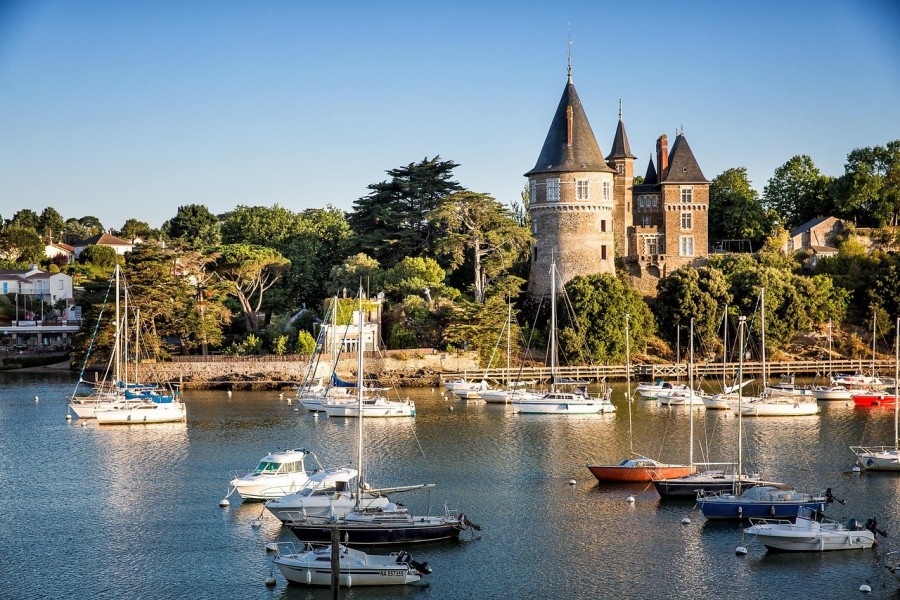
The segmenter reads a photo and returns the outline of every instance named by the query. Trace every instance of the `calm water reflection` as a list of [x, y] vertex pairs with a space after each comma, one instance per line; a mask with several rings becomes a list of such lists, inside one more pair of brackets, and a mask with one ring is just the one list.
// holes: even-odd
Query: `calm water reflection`
[[[584, 466], [588, 462], [619, 462], [630, 450], [671, 461], [687, 461], [690, 411], [643, 402], [633, 404], [633, 440], [629, 441], [627, 412], [620, 393], [614, 395], [619, 413], [580, 418], [514, 414], [508, 407], [448, 400], [435, 390], [403, 390], [418, 402], [416, 419], [367, 421], [369, 480], [379, 486], [434, 481], [439, 487], [429, 495], [407, 495], [401, 500], [419, 510], [459, 508], [485, 528], [478, 540], [409, 548], [415, 557], [430, 561], [435, 570], [424, 585], [384, 590], [358, 588], [341, 592], [344, 598], [658, 598], [663, 597], [842, 598], [857, 594], [859, 585], [869, 579], [876, 597], [896, 597], [897, 585], [883, 567], [886, 552], [900, 548], [899, 476], [852, 475], [849, 445], [889, 443], [894, 434], [891, 410], [857, 410], [839, 403], [825, 406], [818, 417], [745, 419], [746, 456], [764, 476], [793, 483], [801, 490], [831, 488], [849, 503], [832, 508], [832, 516], [876, 517], [890, 533], [877, 550], [820, 555], [771, 555], [753, 543], [746, 558], [733, 555], [742, 533], [736, 525], [706, 523], [692, 504], [661, 503], [652, 486], [599, 487]], [[183, 598], [328, 598], [328, 591], [288, 588], [279, 576], [276, 588], [264, 587], [271, 559], [264, 550], [265, 542], [294, 538], [256, 504], [216, 506], [227, 490], [228, 472], [252, 467], [267, 450], [306, 446], [330, 466], [354, 462], [355, 421], [312, 416], [271, 392], [192, 392], [187, 394], [188, 424], [112, 427], [64, 421], [69, 382], [35, 377], [0, 379], [0, 545], [0, 597]], [[737, 420], [728, 413], [695, 411], [696, 460], [722, 461], [734, 458]], [[251, 526], [262, 513], [262, 526]]]

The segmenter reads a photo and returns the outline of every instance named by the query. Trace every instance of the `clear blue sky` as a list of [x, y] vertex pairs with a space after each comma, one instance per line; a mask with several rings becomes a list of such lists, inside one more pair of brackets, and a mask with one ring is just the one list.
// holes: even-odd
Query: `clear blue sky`
[[346, 210], [390, 169], [436, 155], [460, 163], [455, 173], [462, 186], [508, 203], [517, 200], [526, 180], [521, 175], [534, 166], [566, 79], [567, 30], [571, 21], [574, 81], [602, 150], [609, 152], [620, 98], [638, 173], [642, 175], [658, 135], [682, 126], [705, 175], [710, 179], [731, 167], [744, 166], [760, 192], [774, 169], [796, 154], [809, 154], [824, 174], [840, 175], [850, 150], [900, 139], [900, 6], [892, 1], [636, 2], [469, 2], [160, 1], [156, 2], [0, 0], [0, 215], [8, 219], [18, 209], [54, 206], [65, 218], [96, 215], [107, 228], [118, 228], [131, 216], [158, 227], [182, 205], [200, 202], [219, 214], [242, 204], [286, 207], [295, 211], [330, 204]]

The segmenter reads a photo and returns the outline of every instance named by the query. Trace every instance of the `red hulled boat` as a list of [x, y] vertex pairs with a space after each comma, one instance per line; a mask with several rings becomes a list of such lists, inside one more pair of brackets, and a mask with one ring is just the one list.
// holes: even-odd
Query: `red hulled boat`
[[627, 459], [616, 465], [588, 465], [588, 469], [600, 483], [643, 482], [650, 482], [655, 480], [672, 479], [686, 476], [696, 472], [697, 468], [689, 465], [664, 464], [648, 458], [640, 456], [632, 459]]
[[896, 401], [895, 395], [883, 392], [868, 391], [860, 393], [853, 393], [852, 398], [855, 406], [867, 407], [878, 406], [893, 406]]

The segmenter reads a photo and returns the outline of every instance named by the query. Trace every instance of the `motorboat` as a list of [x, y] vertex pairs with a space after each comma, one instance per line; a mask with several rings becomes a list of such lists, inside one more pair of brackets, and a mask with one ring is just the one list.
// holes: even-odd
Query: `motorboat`
[[796, 385], [794, 375], [788, 375], [782, 377], [779, 382], [771, 386], [767, 386], [764, 391], [764, 395], [773, 396], [806, 397], [812, 397], [812, 392], [810, 388]]
[[669, 406], [704, 406], [703, 398], [705, 394], [688, 389], [670, 390], [659, 393], [656, 398], [660, 405]]
[[732, 407], [737, 405], [739, 400], [737, 393], [733, 392], [715, 394], [710, 396], [706, 395], [702, 398], [703, 404], [707, 410], [732, 410]]
[[836, 384], [826, 386], [815, 386], [811, 388], [811, 395], [819, 401], [847, 401], [851, 399], [852, 395], [852, 391], [845, 386]]
[[[317, 517], [332, 516], [339, 518], [344, 517], [357, 507], [356, 493], [350, 483], [358, 477], [358, 471], [348, 467], [337, 467], [316, 472], [309, 477], [309, 481], [300, 490], [266, 502], [266, 508], [277, 518], [283, 522], [302, 520], [304, 515]], [[364, 510], [382, 509], [389, 503], [388, 494], [431, 488], [435, 484], [420, 484], [390, 488], [372, 489], [363, 485], [359, 505]]]
[[230, 481], [231, 490], [228, 495], [236, 491], [244, 501], [264, 501], [282, 497], [303, 488], [311, 480], [305, 465], [305, 459], [312, 454], [305, 449], [299, 448], [272, 452], [264, 456], [254, 470], [241, 475], [235, 474]]
[[860, 390], [851, 393], [851, 398], [855, 406], [860, 407], [893, 406], [896, 402], [896, 396], [893, 394], [889, 394], [883, 391]]
[[535, 380], [529, 381], [515, 382], [510, 383], [506, 388], [496, 388], [487, 390], [481, 393], [481, 398], [487, 403], [510, 403], [518, 397], [529, 397], [536, 398], [544, 394], [533, 391], [529, 391], [526, 386], [537, 384]]
[[[387, 555], [369, 554], [340, 544], [337, 549], [338, 553], [339, 569], [338, 585], [346, 587], [395, 585], [403, 585], [418, 582], [423, 575], [432, 573], [431, 567], [425, 562], [417, 562], [405, 551], [391, 553]], [[332, 547], [328, 545], [306, 545], [298, 552], [292, 543], [277, 543], [276, 555], [273, 561], [288, 583], [317, 586], [330, 586], [332, 582]]]
[[416, 412], [414, 402], [408, 399], [404, 400], [391, 400], [379, 395], [364, 397], [361, 402], [345, 401], [335, 402], [323, 401], [322, 406], [328, 417], [359, 417], [361, 411], [364, 417], [406, 417], [415, 416]]
[[876, 542], [877, 524], [874, 518], [870, 519], [864, 524], [855, 519], [850, 519], [846, 524], [825, 517], [813, 509], [801, 507], [794, 522], [782, 519], [754, 518], [750, 519], [751, 526], [744, 529], [744, 533], [752, 536], [769, 550], [784, 551], [800, 551], [815, 552], [871, 548]]
[[822, 494], [812, 494], [799, 492], [787, 486], [775, 485], [757, 485], [737, 494], [730, 492], [718, 492], [708, 493], [704, 491], [698, 492], [696, 502], [704, 517], [708, 519], [748, 519], [752, 517], [795, 518], [801, 507], [824, 511], [826, 505], [835, 499], [829, 490]]
[[474, 381], [470, 381], [464, 378], [448, 381], [444, 383], [445, 389], [461, 397], [469, 397], [468, 394], [473, 393], [477, 398], [481, 391], [489, 389], [489, 386], [486, 380]]
[[469, 522], [464, 514], [457, 515], [446, 509], [444, 515], [430, 516], [414, 516], [405, 508], [392, 502], [379, 509], [355, 509], [341, 518], [305, 516], [285, 523], [299, 540], [308, 543], [327, 542], [331, 539], [332, 531], [336, 525], [344, 543], [351, 546], [407, 544], [457, 539], [461, 532], [471, 528], [477, 531], [481, 528]]
[[95, 408], [94, 415], [99, 424], [145, 424], [183, 422], [186, 420], [186, 409], [183, 403], [173, 400], [158, 402], [148, 399], [138, 399], [134, 400], [125, 400], [108, 408]]
[[661, 393], [668, 392], [686, 392], [690, 389], [687, 385], [675, 383], [675, 384], [659, 379], [652, 383], [648, 382], [639, 383], [635, 388], [635, 392], [643, 399], [656, 399]]
[[588, 465], [588, 469], [600, 483], [621, 482], [629, 483], [654, 481], [658, 479], [672, 479], [682, 477], [695, 472], [696, 468], [689, 465], [666, 464], [641, 456], [636, 458], [626, 459], [615, 465]]

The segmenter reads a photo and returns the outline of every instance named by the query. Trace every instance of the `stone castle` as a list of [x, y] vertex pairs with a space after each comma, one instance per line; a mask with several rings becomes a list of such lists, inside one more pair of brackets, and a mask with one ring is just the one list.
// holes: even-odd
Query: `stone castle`
[[645, 295], [655, 295], [657, 281], [675, 268], [703, 264], [708, 253], [708, 226], [709, 182], [704, 176], [682, 131], [669, 149], [667, 135], [661, 135], [656, 142], [656, 163], [651, 156], [642, 185], [634, 185], [634, 163], [620, 108], [618, 123], [609, 155], [605, 157], [600, 149], [575, 88], [569, 67], [568, 79], [536, 164], [528, 173], [530, 202], [529, 209], [535, 243], [532, 252], [528, 293], [532, 296], [550, 294], [550, 265], [555, 262], [559, 279], [564, 284], [576, 276], [616, 272], [616, 257], [633, 286]]

